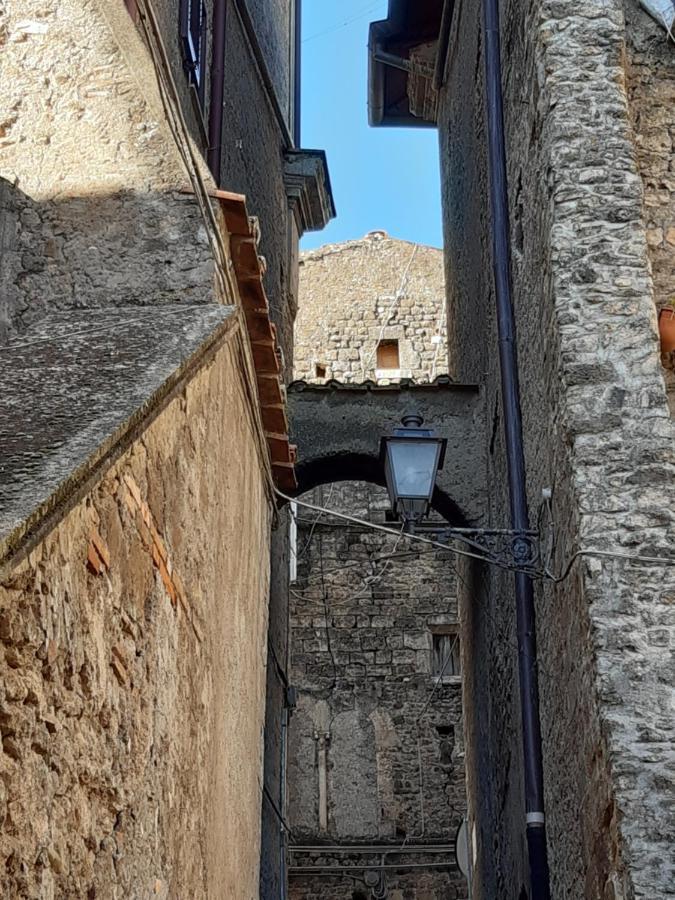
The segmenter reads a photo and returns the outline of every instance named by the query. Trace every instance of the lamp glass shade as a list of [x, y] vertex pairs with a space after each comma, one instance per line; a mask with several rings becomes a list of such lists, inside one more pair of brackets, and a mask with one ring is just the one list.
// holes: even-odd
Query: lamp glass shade
[[386, 439], [385, 473], [392, 506], [396, 511], [410, 518], [417, 518], [425, 515], [433, 492], [443, 442], [436, 438], [412, 438], [408, 439], [395, 437]]

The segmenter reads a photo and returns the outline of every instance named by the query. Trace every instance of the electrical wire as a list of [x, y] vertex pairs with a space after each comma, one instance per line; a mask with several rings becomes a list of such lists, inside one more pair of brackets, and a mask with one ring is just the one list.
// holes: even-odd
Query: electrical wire
[[[459, 635], [456, 635], [450, 647], [428, 697], [413, 723], [416, 734], [417, 763], [418, 771], [420, 830], [414, 837], [424, 837], [426, 830], [425, 783], [420, 723], [426, 714], [439, 687], [459, 641]], [[399, 532], [394, 532], [396, 539], [391, 553], [379, 555], [378, 560], [382, 560], [384, 564], [374, 576], [364, 576], [368, 588], [372, 590], [372, 585], [382, 578], [390, 566], [404, 557], [426, 555], [430, 555], [435, 552], [435, 548], [426, 548], [402, 553], [397, 551], [398, 544], [403, 536], [403, 530]], [[324, 558], [323, 541], [320, 539], [318, 548], [321, 573], [326, 574], [323, 566]], [[347, 598], [342, 602], [349, 608], [353, 608], [354, 603], [359, 597], [358, 593]], [[296, 591], [292, 592], [306, 607], [308, 599], [306, 594]], [[452, 803], [448, 803], [451, 813], [456, 816], [461, 817], [462, 811], [458, 809]], [[312, 528], [317, 524], [318, 516], [313, 519], [308, 519], [306, 524], [311, 524]], [[324, 527], [332, 529], [336, 527], [336, 523], [326, 523]], [[327, 596], [325, 581], [323, 585], [322, 600]], [[331, 728], [337, 712], [332, 715], [330, 722]], [[412, 837], [407, 834], [402, 846]], [[356, 565], [363, 565], [363, 561], [357, 560]], [[454, 566], [450, 562], [450, 566], [458, 576]], [[368, 562], [373, 562], [371, 557]]]
[[372, 4], [360, 13], [346, 20], [340, 24], [334, 26], [308, 36], [302, 40], [302, 44], [307, 43], [319, 38], [333, 33], [344, 28], [365, 17], [371, 13], [380, 6], [380, 0]]
[[[402, 537], [409, 540], [418, 542], [465, 557], [476, 559], [482, 562], [488, 561], [498, 567], [513, 571], [522, 571], [527, 574], [531, 574], [528, 570], [506, 563], [501, 563], [497, 561], [490, 561], [481, 555], [460, 549], [420, 535], [403, 532]], [[390, 528], [336, 511], [332, 511], [289, 496], [275, 488], [276, 494], [286, 501], [295, 503], [300, 506], [319, 512], [324, 512], [341, 519], [355, 523], [377, 531], [397, 536], [400, 532]]]
[[[559, 575], [549, 572], [534, 572], [529, 569], [487, 558], [483, 556], [415, 534], [405, 532], [401, 535], [409, 540], [426, 544], [462, 557], [472, 558], [496, 567], [515, 572], [522, 572], [536, 579], [544, 579], [559, 583], [568, 578], [576, 559], [586, 556], [621, 560], [637, 563], [644, 563], [654, 565], [675, 566], [675, 558], [646, 556], [615, 551], [605, 551], [588, 548], [577, 550], [563, 567]], [[286, 495], [277, 488], [275, 493], [284, 500], [318, 512], [323, 512], [335, 517], [375, 530], [396, 536], [400, 533], [396, 530], [343, 513], [332, 511]]]

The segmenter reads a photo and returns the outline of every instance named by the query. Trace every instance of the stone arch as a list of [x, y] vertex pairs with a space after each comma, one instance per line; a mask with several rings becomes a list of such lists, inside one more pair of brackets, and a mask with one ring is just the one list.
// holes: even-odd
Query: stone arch
[[347, 385], [331, 382], [327, 385], [311, 385], [299, 381], [290, 386], [288, 394], [292, 441], [298, 448], [296, 471], [298, 486], [294, 496], [299, 496], [322, 484], [344, 481], [363, 481], [385, 486], [384, 471], [379, 455], [380, 437], [398, 425], [403, 415], [413, 409], [423, 415], [426, 424], [448, 440], [444, 469], [439, 472], [432, 507], [454, 526], [478, 526], [483, 518], [485, 506], [485, 480], [483, 406], [478, 387], [454, 384], [444, 375], [431, 384], [417, 385], [407, 382], [394, 385], [376, 385], [371, 382], [359, 385]]
[[[324, 484], [346, 481], [363, 481], [385, 487], [385, 480], [383, 467], [378, 456], [359, 453], [347, 453], [332, 454], [312, 459], [305, 464], [299, 463], [296, 467], [296, 474], [298, 485], [294, 495], [298, 497]], [[467, 525], [466, 517], [457, 503], [442, 490], [437, 487], [432, 498], [432, 508], [451, 525], [459, 527]]]

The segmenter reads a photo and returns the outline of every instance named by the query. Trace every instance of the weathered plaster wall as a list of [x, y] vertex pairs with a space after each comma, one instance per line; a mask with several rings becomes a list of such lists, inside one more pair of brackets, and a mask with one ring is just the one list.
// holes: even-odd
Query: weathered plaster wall
[[[256, 70], [251, 49], [235, 4], [230, 3], [226, 38], [223, 155], [221, 183], [225, 189], [247, 194], [249, 210], [259, 218], [261, 229], [259, 250], [267, 262], [265, 288], [286, 360], [285, 376], [290, 381], [293, 352], [293, 326], [297, 305], [297, 261], [298, 233], [289, 209], [283, 178], [285, 138], [270, 105], [266, 90]], [[250, 77], [242, 79], [242, 72], [251, 72]]]
[[[445, 677], [439, 685], [432, 669], [432, 629], [457, 623], [456, 583], [452, 559], [358, 526], [322, 520], [309, 510], [298, 509], [298, 580], [292, 587], [292, 681], [299, 689], [298, 707], [292, 716], [290, 729], [289, 814], [295, 844], [391, 845], [452, 842], [464, 811], [464, 750], [460, 677]], [[322, 505], [382, 524], [389, 501], [384, 488], [349, 482], [318, 489], [311, 497]], [[394, 871], [387, 876], [391, 895], [418, 898], [430, 896], [466, 897], [465, 881], [455, 868], [451, 850], [433, 860], [448, 863], [448, 871], [421, 871], [422, 878], [399, 878]], [[291, 871], [291, 897], [349, 897], [349, 879], [312, 878]], [[373, 865], [373, 860], [355, 848], [348, 860], [323, 852], [293, 854], [293, 865]], [[327, 769], [327, 829], [322, 828], [319, 798], [319, 742], [325, 742]]]
[[292, 70], [292, 54], [294, 35], [294, 19], [297, 0], [239, 0], [246, 4], [257, 35], [262, 54], [272, 81], [280, 108], [291, 132], [291, 111], [293, 99], [293, 86], [291, 82]]
[[[379, 341], [395, 339], [399, 342], [400, 372], [398, 376], [379, 373], [379, 379], [397, 380], [401, 377], [427, 381], [447, 372], [444, 294], [443, 255], [441, 250], [392, 238], [381, 232], [373, 232], [363, 238], [302, 253], [300, 261], [300, 304], [295, 332], [295, 378], [320, 384], [332, 378], [342, 382], [361, 382], [378, 378], [376, 350]], [[316, 365], [325, 367], [325, 376], [317, 378]]]
[[1, 820], [2, 894], [8, 897], [257, 897], [265, 675], [270, 512], [235, 350], [227, 343], [42, 543], [0, 585], [2, 785]]
[[[286, 359], [290, 365], [292, 358], [292, 333], [297, 301], [297, 278], [296, 265], [298, 235], [289, 208], [283, 180], [284, 152], [288, 147], [286, 135], [271, 103], [274, 98], [282, 112], [288, 112], [291, 88], [291, 0], [275, 0], [272, 9], [268, 3], [233, 0], [228, 3], [226, 22], [222, 164], [218, 186], [247, 195], [249, 211], [259, 219], [261, 230], [260, 252], [267, 260], [265, 286]], [[184, 69], [178, 29], [180, 0], [154, 0], [165, 44], [169, 49], [172, 71], [192, 138], [202, 154], [206, 154], [206, 130], [210, 113], [210, 83], [207, 84], [205, 110], [200, 110]], [[248, 13], [273, 92], [270, 97], [241, 12]], [[213, 33], [213, 0], [207, 0], [208, 25], [206, 63], [210, 74]]]
[[50, 5], [30, 1], [0, 10], [1, 82], [2, 106], [7, 112], [0, 135], [0, 213], [2, 232], [0, 323], [5, 334], [26, 328], [54, 309], [133, 305], [173, 301], [204, 302], [223, 295], [215, 286], [214, 240], [217, 229], [187, 191], [192, 185], [165, 116], [151, 59], [122, 3], [113, 6], [93, 0], [72, 0]]
[[[557, 543], [553, 567], [558, 571], [579, 546], [673, 558], [673, 436], [656, 341], [654, 291], [648, 256], [648, 222], [626, 91], [626, 30], [621, 2], [574, 4], [560, 0], [503, 3], [502, 27], [514, 286], [530, 503], [534, 521], [540, 508], [542, 487], [553, 487]], [[668, 673], [663, 650], [672, 640], [673, 568], [588, 558], [577, 562], [560, 587], [538, 586], [540, 679], [550, 860], [554, 897], [666, 897], [673, 890], [668, 848], [674, 828], [669, 767], [672, 763], [672, 673]], [[493, 524], [508, 521], [494, 321], [485, 226], [487, 219], [482, 41], [478, 11], [459, 7], [440, 119], [450, 313], [450, 356], [463, 380], [486, 374], [487, 411], [492, 421], [488, 474]], [[461, 596], [467, 641], [466, 709], [471, 709], [467, 731], [470, 811], [477, 820], [478, 855], [477, 896], [510, 897], [526, 879], [523, 859], [519, 719], [510, 579], [468, 573], [472, 591]], [[654, 97], [667, 90], [655, 65], [641, 89]], [[658, 286], [666, 256], [651, 255]]]

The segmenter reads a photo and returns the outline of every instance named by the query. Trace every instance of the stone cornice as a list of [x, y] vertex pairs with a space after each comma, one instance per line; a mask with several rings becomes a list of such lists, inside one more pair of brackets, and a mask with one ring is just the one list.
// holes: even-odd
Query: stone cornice
[[330, 183], [325, 152], [318, 150], [293, 150], [285, 152], [284, 183], [290, 207], [294, 214], [299, 232], [322, 230], [335, 215], [335, 210]]

